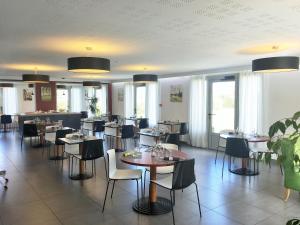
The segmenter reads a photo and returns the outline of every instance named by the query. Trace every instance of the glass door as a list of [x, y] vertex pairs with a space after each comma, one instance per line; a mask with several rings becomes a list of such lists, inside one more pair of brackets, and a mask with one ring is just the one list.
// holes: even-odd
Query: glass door
[[238, 81], [237, 83], [238, 75], [232, 75], [230, 76], [222, 76], [212, 77], [208, 78], [208, 141], [208, 147], [211, 149], [216, 149], [218, 145], [220, 132], [227, 130], [234, 130], [238, 125]]

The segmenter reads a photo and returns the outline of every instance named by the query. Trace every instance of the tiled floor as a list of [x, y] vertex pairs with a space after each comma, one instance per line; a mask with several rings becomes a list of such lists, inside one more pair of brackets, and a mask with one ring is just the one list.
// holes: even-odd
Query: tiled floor
[[[67, 162], [62, 169], [60, 164], [48, 160], [42, 156], [41, 149], [31, 149], [27, 146], [20, 152], [20, 140], [17, 134], [11, 133], [0, 133], [0, 168], [5, 168], [10, 181], [8, 190], [3, 192], [0, 188], [0, 225], [57, 225], [61, 224], [70, 225], [115, 225], [128, 224], [132, 225], [141, 224], [145, 225], [152, 224], [172, 224], [172, 218], [170, 214], [159, 216], [146, 216], [135, 213], [131, 208], [131, 204], [136, 198], [135, 183], [130, 181], [116, 183], [113, 199], [108, 198], [104, 215], [100, 210], [103, 202], [106, 184], [102, 159], [97, 161], [97, 174], [95, 178], [83, 181], [72, 181], [67, 176]], [[196, 195], [192, 186], [183, 192], [178, 191], [176, 195], [175, 216], [177, 225], [184, 224], [190, 225], [199, 224], [220, 225], [250, 224], [269, 225], [283, 225], [289, 218], [300, 217], [300, 198], [298, 193], [293, 193], [287, 203], [281, 201], [282, 189], [282, 177], [278, 167], [275, 163], [270, 170], [268, 166], [261, 165], [261, 175], [251, 178], [243, 177], [226, 172], [222, 180], [221, 175], [221, 158], [214, 165], [214, 152], [188, 147], [183, 147], [184, 151], [196, 158], [196, 172], [203, 217], [199, 218]], [[168, 196], [164, 190], [159, 189], [159, 195]], [[118, 166], [126, 167], [127, 165], [122, 164]]]

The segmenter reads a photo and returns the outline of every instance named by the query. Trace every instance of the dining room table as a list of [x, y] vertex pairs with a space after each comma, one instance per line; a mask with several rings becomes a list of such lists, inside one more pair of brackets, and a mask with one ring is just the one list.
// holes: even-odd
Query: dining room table
[[[162, 167], [167, 166], [174, 165], [176, 161], [181, 160], [185, 160], [189, 158], [188, 153], [182, 152], [175, 150], [169, 150], [169, 157], [163, 157], [153, 156], [153, 152], [148, 150], [152, 148], [148, 148], [142, 152], [136, 157], [132, 156], [133, 155], [125, 156], [123, 153], [120, 160], [124, 163], [136, 166], [145, 167], [150, 167], [150, 180], [157, 180], [157, 172], [156, 174], [157, 167]], [[166, 198], [159, 196], [157, 192], [157, 184], [150, 182], [149, 187], [149, 196], [144, 196], [140, 199], [133, 202], [133, 209], [137, 212], [142, 214], [151, 215], [159, 215], [167, 213], [172, 210], [172, 205], [170, 200]]]
[[181, 122], [177, 121], [160, 121], [157, 123], [159, 128], [162, 129], [168, 130], [168, 132], [173, 133], [178, 133], [180, 132], [180, 128]]
[[[78, 155], [82, 154], [83, 149], [83, 145], [84, 141], [96, 140], [100, 139], [94, 136], [83, 136], [79, 138], [69, 138], [65, 137], [66, 138], [60, 138], [58, 139], [68, 145], [78, 145], [78, 151], [72, 153], [70, 154], [74, 154]], [[78, 174], [72, 175], [70, 175], [70, 179], [75, 180], [82, 180], [89, 179], [93, 177], [93, 175], [91, 174], [86, 173], [85, 166], [85, 164], [83, 160], [80, 160], [79, 163], [79, 170]]]
[[[263, 135], [252, 135], [240, 133], [236, 133], [232, 132], [233, 133], [224, 133], [220, 134], [220, 138], [224, 139], [231, 138], [242, 138], [246, 139], [249, 143], [254, 145], [253, 148], [250, 148], [250, 153], [255, 154], [271, 152], [268, 149], [264, 148], [257, 148], [257, 144], [261, 143], [265, 143], [269, 141], [271, 139], [267, 136]], [[240, 168], [229, 170], [229, 172], [240, 175], [245, 176], [254, 176], [259, 175], [259, 160], [257, 160], [256, 164], [256, 168], [254, 165], [254, 170], [250, 169], [252, 168], [247, 168], [247, 161], [246, 159], [242, 159], [242, 164]]]
[[160, 143], [161, 139], [166, 136], [165, 135], [165, 134], [159, 131], [154, 131], [151, 129], [143, 129], [136, 133], [139, 135], [139, 144], [143, 146], [154, 146]]

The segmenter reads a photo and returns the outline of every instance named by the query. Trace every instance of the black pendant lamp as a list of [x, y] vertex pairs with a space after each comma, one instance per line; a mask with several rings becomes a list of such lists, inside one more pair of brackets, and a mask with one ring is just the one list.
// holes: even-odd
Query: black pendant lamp
[[67, 89], [67, 86], [65, 85], [56, 85], [56, 88], [59, 89]]
[[97, 81], [83, 81], [83, 85], [84, 87], [88, 87], [101, 88], [101, 82]]
[[137, 75], [133, 75], [133, 82], [136, 83], [146, 83], [157, 82], [158, 78], [158, 76], [154, 74], [135, 74]]
[[68, 70], [73, 72], [90, 73], [98, 73], [109, 72], [110, 70], [110, 60], [105, 58], [91, 57], [70, 57], [72, 58], [68, 58]]
[[0, 83], [0, 88], [10, 87], [14, 87], [14, 84], [12, 83]]
[[48, 75], [36, 74], [23, 74], [22, 77], [24, 82], [31, 83], [49, 83], [50, 79], [49, 81], [49, 77]]
[[264, 58], [256, 59], [252, 61], [252, 71], [255, 72], [284, 72], [295, 71], [299, 69], [299, 57], [291, 56], [285, 56], [281, 57], [276, 57]]

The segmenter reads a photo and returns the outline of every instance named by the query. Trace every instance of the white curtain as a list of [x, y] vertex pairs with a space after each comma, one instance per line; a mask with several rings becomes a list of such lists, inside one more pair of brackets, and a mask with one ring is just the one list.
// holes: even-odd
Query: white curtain
[[245, 71], [240, 73], [239, 84], [239, 128], [242, 132], [250, 134], [254, 132], [260, 134], [262, 133], [262, 115], [263, 96], [262, 92], [263, 84], [263, 79], [262, 74], [254, 73], [249, 71]]
[[3, 113], [6, 114], [10, 115], [18, 113], [18, 101], [17, 88], [13, 87], [14, 88], [3, 88]]
[[101, 103], [100, 101], [101, 107], [101, 112], [104, 114], [108, 113], [107, 112], [107, 92], [108, 90], [107, 85], [102, 85], [101, 92], [102, 90], [101, 99]]
[[82, 100], [83, 100], [82, 87], [72, 87], [71, 90], [71, 97], [70, 101], [71, 105], [71, 111], [74, 112], [79, 112], [83, 110]]
[[103, 85], [102, 84], [101, 89], [97, 89], [96, 92], [96, 97], [98, 98], [98, 102], [97, 105], [100, 109], [100, 113], [102, 114], [106, 114], [107, 112], [107, 85]]
[[205, 148], [207, 147], [207, 93], [207, 82], [204, 76], [192, 76], [190, 87], [190, 105], [189, 124], [189, 128], [192, 146], [200, 147]]
[[134, 115], [134, 87], [132, 83], [125, 83], [125, 91], [124, 96], [125, 94], [124, 107], [124, 115], [126, 118], [130, 117]]
[[150, 83], [146, 85], [146, 116], [149, 120], [149, 126], [152, 127], [156, 125], [158, 121], [158, 83]]

